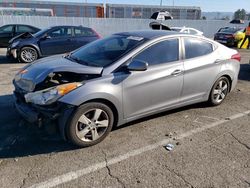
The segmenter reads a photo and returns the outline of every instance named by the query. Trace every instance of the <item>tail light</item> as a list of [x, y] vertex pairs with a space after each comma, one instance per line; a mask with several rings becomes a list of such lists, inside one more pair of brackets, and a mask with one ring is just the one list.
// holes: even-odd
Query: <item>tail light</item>
[[232, 54], [231, 59], [232, 59], [236, 60], [240, 62], [241, 61], [241, 57], [240, 53], [237, 53], [233, 55]]
[[233, 35], [225, 35], [226, 38], [233, 38]]
[[103, 37], [99, 34], [93, 29], [92, 30], [96, 35], [99, 39]]

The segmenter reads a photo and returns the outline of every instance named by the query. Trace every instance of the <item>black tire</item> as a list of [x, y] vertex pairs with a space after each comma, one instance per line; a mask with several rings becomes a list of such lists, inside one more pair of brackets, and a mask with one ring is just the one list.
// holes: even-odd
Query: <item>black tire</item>
[[[69, 121], [66, 127], [66, 134], [69, 141], [75, 145], [79, 146], [80, 147], [88, 147], [97, 144], [103, 140], [110, 132], [113, 126], [114, 122], [114, 116], [112, 110], [106, 105], [102, 103], [95, 102], [91, 102], [82, 105], [76, 110], [72, 117]], [[98, 139], [94, 140], [93, 138], [92, 128], [89, 128], [88, 126], [92, 126], [86, 123], [80, 122], [80, 120], [83, 116], [88, 118], [93, 124], [94, 122], [94, 117], [92, 119], [92, 112], [95, 117], [96, 110], [99, 110], [104, 111], [99, 115], [99, 119], [105, 119], [101, 121], [104, 121], [107, 116], [108, 119], [107, 128], [95, 126], [97, 127], [93, 129], [95, 129], [97, 133], [99, 129], [99, 131], [103, 134], [102, 135], [98, 135]], [[80, 132], [86, 128], [90, 129], [83, 138], [81, 138], [77, 135], [82, 133]], [[97, 120], [95, 121], [98, 121], [98, 117]]]
[[32, 47], [23, 47], [18, 54], [18, 61], [24, 63], [32, 63], [34, 61], [38, 59], [38, 53], [36, 49]]
[[[227, 77], [222, 76], [224, 77], [220, 77], [214, 84], [210, 92], [209, 99], [208, 101], [210, 105], [215, 106], [220, 105], [225, 99], [230, 90], [230, 83]], [[222, 83], [222, 88], [220, 88], [220, 83]], [[218, 95], [217, 93], [218, 91]]]

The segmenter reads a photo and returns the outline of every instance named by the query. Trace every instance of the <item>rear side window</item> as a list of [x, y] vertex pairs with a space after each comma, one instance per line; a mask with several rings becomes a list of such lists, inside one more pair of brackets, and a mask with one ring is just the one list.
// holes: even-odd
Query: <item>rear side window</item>
[[206, 55], [213, 52], [213, 45], [210, 43], [203, 40], [201, 40], [193, 38], [186, 38], [184, 39], [185, 51], [185, 58], [188, 59], [189, 59], [201, 56]]
[[96, 34], [92, 29], [88, 28], [74, 28], [75, 36], [79, 37], [80, 36], [96, 36]]
[[19, 25], [17, 27], [17, 32], [23, 33], [26, 32], [32, 32], [35, 31], [31, 28], [27, 26], [23, 26]]
[[180, 60], [179, 59], [179, 40], [177, 39], [168, 39], [170, 40], [166, 40], [153, 45], [142, 52], [135, 57], [134, 58], [134, 59], [144, 61], [148, 63], [150, 65], [148, 66], [154, 65], [166, 63], [176, 61]]
[[69, 27], [61, 27], [63, 28], [58, 28], [53, 30], [49, 32], [48, 31], [48, 36], [53, 37], [51, 38], [66, 37], [71, 37], [72, 33], [71, 32], [71, 28]]

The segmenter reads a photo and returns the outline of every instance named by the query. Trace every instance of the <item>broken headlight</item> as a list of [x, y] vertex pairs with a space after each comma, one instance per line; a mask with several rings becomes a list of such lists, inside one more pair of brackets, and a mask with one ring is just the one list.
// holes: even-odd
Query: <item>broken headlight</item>
[[82, 86], [82, 83], [81, 83], [75, 82], [77, 83], [70, 83], [61, 85], [47, 89], [40, 91], [35, 92], [26, 94], [25, 97], [26, 102], [28, 103], [32, 103], [40, 105], [48, 105], [53, 103], [59, 99], [62, 96], [79, 87]]

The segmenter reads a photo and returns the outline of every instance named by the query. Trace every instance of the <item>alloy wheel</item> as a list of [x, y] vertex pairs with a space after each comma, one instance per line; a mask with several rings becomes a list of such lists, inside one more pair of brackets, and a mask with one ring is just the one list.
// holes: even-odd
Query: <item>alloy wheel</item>
[[85, 142], [92, 142], [100, 138], [105, 133], [108, 128], [109, 124], [109, 117], [107, 113], [104, 110], [96, 108], [95, 109], [91, 109], [82, 115], [81, 115], [76, 124], [76, 134], [78, 138]]

